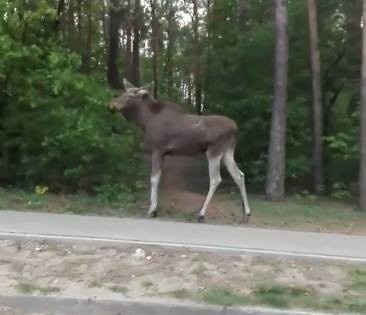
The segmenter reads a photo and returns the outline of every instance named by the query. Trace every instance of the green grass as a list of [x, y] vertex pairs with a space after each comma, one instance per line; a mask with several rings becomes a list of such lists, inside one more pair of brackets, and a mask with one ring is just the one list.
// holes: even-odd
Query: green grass
[[60, 288], [56, 287], [51, 287], [53, 286], [47, 287], [42, 287], [29, 283], [28, 283], [21, 282], [16, 285], [17, 292], [18, 291], [23, 294], [30, 294], [34, 293], [39, 292], [42, 294], [47, 295], [47, 294], [60, 292]]
[[366, 314], [366, 303], [364, 299], [365, 294], [363, 290], [352, 293], [348, 292], [343, 296], [332, 296], [328, 295], [318, 296], [316, 293], [300, 287], [290, 287], [276, 284], [268, 285], [255, 288], [252, 292], [246, 295], [240, 294], [229, 288], [222, 287], [206, 288], [202, 291], [190, 291], [186, 289], [181, 289], [163, 294], [177, 299], [190, 300], [198, 302], [203, 302], [207, 304], [225, 306], [240, 306], [244, 305], [261, 306], [266, 306], [279, 309], [283, 308], [288, 309], [301, 309], [321, 311], [336, 312], [357, 313]]
[[356, 269], [349, 272], [349, 288], [356, 291], [364, 291], [365, 296], [366, 294], [366, 270]]
[[246, 297], [238, 294], [229, 289], [223, 288], [211, 288], [213, 289], [208, 289], [203, 292], [200, 298], [202, 301], [208, 304], [222, 305], [224, 306], [243, 305], [248, 304], [250, 300]]
[[124, 294], [122, 295], [126, 295], [128, 293], [128, 289], [125, 287], [114, 285], [115, 286], [108, 287], [108, 289], [114, 292]]
[[[309, 300], [309, 293], [307, 290], [299, 288], [293, 288], [281, 286], [273, 286], [271, 287], [261, 287], [255, 290], [253, 294], [254, 294], [256, 300], [261, 304], [269, 305], [273, 307], [282, 308], [289, 307], [293, 303], [297, 302], [297, 305], [299, 301]], [[306, 304], [302, 303], [300, 304]]]
[[206, 271], [207, 271], [206, 267], [203, 264], [199, 263], [192, 271], [191, 273], [197, 275], [201, 275]]
[[0, 188], [0, 209], [25, 210], [60, 213], [87, 214], [95, 214], [117, 216], [127, 216], [132, 215], [140, 210], [137, 209], [135, 199], [137, 195], [131, 192], [131, 196], [117, 195], [113, 198], [107, 198], [103, 195], [94, 194], [94, 195], [81, 192], [77, 194], [58, 195], [50, 193], [40, 194], [33, 192], [13, 189], [11, 190], [5, 190]]
[[144, 281], [141, 283], [144, 288], [147, 289], [151, 288], [154, 284], [150, 281]]
[[[314, 196], [300, 196], [298, 195], [289, 197], [285, 200], [280, 202], [270, 202], [265, 200], [263, 196], [249, 196], [249, 201], [252, 211], [252, 218], [251, 223], [260, 227], [274, 227], [312, 231], [339, 232], [362, 234], [366, 234], [366, 213], [355, 211], [355, 205], [344, 203], [328, 198], [321, 198]], [[235, 197], [231, 194], [224, 194], [217, 197], [219, 205], [226, 205], [232, 209], [241, 209], [239, 196], [235, 193]]]
[[178, 299], [192, 299], [194, 298], [194, 294], [189, 291], [185, 289], [181, 289], [173, 291], [167, 293], [168, 296]]

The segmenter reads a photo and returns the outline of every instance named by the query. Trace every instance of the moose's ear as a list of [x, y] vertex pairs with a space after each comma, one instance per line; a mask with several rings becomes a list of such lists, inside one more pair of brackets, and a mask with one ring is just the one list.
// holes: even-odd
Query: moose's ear
[[131, 89], [135, 89], [135, 87], [125, 78], [123, 78], [123, 84], [124, 88], [127, 92], [131, 90]]
[[149, 91], [151, 90], [154, 85], [154, 83], [152, 80], [151, 82], [142, 87], [142, 89]]

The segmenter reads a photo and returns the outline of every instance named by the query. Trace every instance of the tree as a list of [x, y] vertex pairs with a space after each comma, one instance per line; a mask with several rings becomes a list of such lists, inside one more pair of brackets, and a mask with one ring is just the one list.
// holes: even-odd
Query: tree
[[157, 98], [158, 96], [158, 90], [160, 86], [159, 77], [159, 42], [159, 32], [158, 28], [159, 28], [157, 12], [157, 0], [150, 0], [151, 12], [151, 21], [152, 33], [151, 37], [152, 55], [153, 70], [154, 90], [154, 97]]
[[61, 21], [65, 6], [65, 0], [58, 0], [57, 11], [57, 19], [55, 21], [54, 28], [55, 26], [55, 31], [56, 33], [59, 32], [60, 28]]
[[167, 18], [167, 23], [168, 21], [167, 30], [167, 41], [168, 39], [167, 48], [166, 70], [167, 80], [167, 93], [169, 98], [172, 99], [173, 95], [173, 51], [175, 43], [176, 37], [176, 31], [175, 10], [176, 10], [171, 1], [168, 3]]
[[200, 114], [202, 110], [201, 111], [202, 95], [201, 73], [200, 58], [200, 53], [199, 32], [198, 28], [199, 26], [198, 5], [197, 0], [193, 0], [193, 43], [194, 49], [193, 47], [194, 53], [194, 73], [195, 95], [195, 105], [197, 113]]
[[364, 211], [366, 211], [366, 0], [363, 0], [363, 12], [362, 19], [363, 31], [362, 29], [363, 37], [362, 60], [361, 92], [361, 103], [360, 126], [361, 130], [360, 135], [360, 165], [359, 186], [360, 184], [359, 198], [360, 208]]
[[125, 77], [132, 81], [131, 79], [132, 57], [132, 43], [131, 45], [132, 38], [131, 40], [132, 34], [132, 23], [133, 25], [131, 14], [132, 11], [131, 0], [127, 0], [127, 15], [125, 31], [126, 33], [126, 39], [125, 60], [125, 66], [124, 64], [125, 69], [124, 73]]
[[287, 8], [285, 0], [273, 0], [275, 8], [275, 65], [274, 88], [274, 96], [268, 155], [268, 164], [266, 184], [266, 195], [269, 200], [279, 200], [284, 197], [285, 189], [285, 156], [286, 134], [286, 112], [287, 90], [288, 60], [288, 45], [287, 22]]
[[131, 71], [131, 80], [134, 85], [139, 86], [140, 82], [140, 53], [139, 49], [140, 45], [140, 26], [142, 22], [140, 0], [135, 0], [134, 16], [133, 27], [134, 31], [133, 46], [132, 60]]
[[308, 14], [310, 38], [310, 51], [311, 63], [313, 99], [313, 171], [314, 189], [316, 193], [322, 193], [324, 189], [323, 162], [323, 147], [322, 143], [323, 131], [323, 117], [321, 85], [321, 77], [320, 54], [318, 44], [318, 36], [317, 17], [316, 0], [308, 0]]
[[107, 76], [109, 85], [113, 88], [118, 89], [122, 87], [121, 82], [119, 75], [117, 60], [119, 44], [119, 31], [122, 21], [124, 15], [124, 11], [121, 5], [118, 0], [112, 0], [110, 3], [109, 13], [108, 42], [107, 70]]

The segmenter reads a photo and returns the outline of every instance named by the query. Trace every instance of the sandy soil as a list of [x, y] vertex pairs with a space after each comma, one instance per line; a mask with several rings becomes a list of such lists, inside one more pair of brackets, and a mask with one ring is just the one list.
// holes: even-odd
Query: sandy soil
[[356, 267], [350, 264], [342, 266], [334, 263], [304, 262], [280, 258], [258, 257], [238, 255], [231, 256], [186, 250], [167, 250], [159, 248], [118, 247], [95, 247], [83, 245], [71, 245], [34, 241], [21, 242], [17, 241], [0, 241], [0, 292], [4, 295], [15, 295], [19, 294], [60, 296], [71, 297], [117, 299], [122, 296], [136, 299], [141, 298], [168, 298], [183, 290], [198, 293], [214, 288], [223, 288], [242, 295], [249, 294], [258, 287], [270, 285], [283, 285], [289, 287], [303, 288], [322, 296], [342, 296], [349, 272]]

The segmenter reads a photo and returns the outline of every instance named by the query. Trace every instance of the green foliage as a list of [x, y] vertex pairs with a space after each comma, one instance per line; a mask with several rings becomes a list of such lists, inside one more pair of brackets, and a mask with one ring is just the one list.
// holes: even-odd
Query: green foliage
[[[53, 190], [73, 191], [77, 189], [91, 190], [106, 183], [112, 185], [124, 180], [127, 194], [129, 186], [133, 186], [135, 182], [125, 179], [136, 172], [138, 161], [135, 156], [136, 144], [133, 130], [125, 123], [107, 110], [106, 105], [112, 94], [98, 75], [90, 77], [78, 72], [81, 62], [80, 57], [62, 47], [50, 30], [45, 29], [45, 25], [52, 27], [56, 11], [50, 8], [45, 1], [39, 1], [35, 7], [27, 8], [22, 1], [9, 2], [0, 0], [1, 14], [7, 16], [0, 28], [0, 92], [1, 96], [0, 123], [1, 177], [9, 183], [33, 186], [40, 184], [48, 186]], [[114, 135], [110, 129], [117, 124], [124, 135]]]

